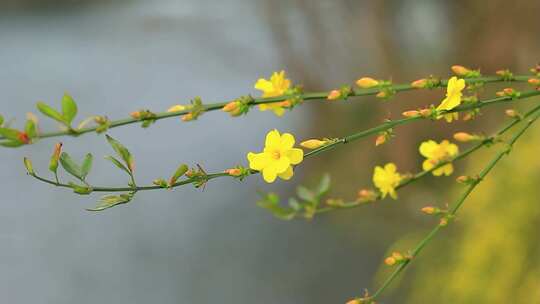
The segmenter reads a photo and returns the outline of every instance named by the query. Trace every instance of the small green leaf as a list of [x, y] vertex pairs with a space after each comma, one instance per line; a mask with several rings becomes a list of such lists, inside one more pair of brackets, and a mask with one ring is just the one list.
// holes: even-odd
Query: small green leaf
[[124, 171], [129, 175], [131, 174], [127, 167], [119, 161], [119, 160], [112, 156], [106, 156], [105, 159], [109, 160], [116, 166]]
[[4, 117], [0, 114], [0, 125], [1, 127], [4, 121]]
[[18, 141], [13, 141], [9, 140], [11, 141], [6, 141], [0, 142], [0, 146], [11, 148], [15, 148], [24, 145], [22, 142]]
[[0, 135], [3, 136], [3, 137], [11, 140], [20, 142], [19, 135], [20, 135], [20, 131], [15, 129], [7, 128], [0, 128]]
[[46, 104], [42, 102], [38, 102], [36, 105], [38, 110], [43, 114], [46, 116], [50, 117], [52, 119], [62, 123], [66, 125], [67, 123], [64, 119], [63, 115], [58, 112], [54, 109]]
[[188, 170], [189, 169], [187, 165], [185, 164], [181, 164], [177, 169], [174, 174], [170, 179], [169, 182], [169, 186], [173, 186], [179, 178], [185, 174]]
[[295, 198], [291, 197], [288, 202], [290, 207], [297, 212], [301, 210], [302, 208], [302, 206]]
[[81, 168], [82, 177], [84, 180], [89, 173], [92, 167], [93, 159], [93, 155], [89, 153], [88, 153], [83, 161]]
[[62, 99], [62, 115], [66, 123], [71, 124], [77, 113], [77, 107], [76, 103], [70, 95], [66, 94], [65, 94]]
[[86, 195], [91, 194], [93, 190], [91, 187], [87, 186], [83, 186], [76, 184], [72, 182], [68, 182], [69, 186], [72, 187], [72, 188], [75, 194], [76, 193], [82, 195]]
[[31, 160], [28, 158], [24, 157], [24, 159], [23, 159], [25, 167], [28, 173], [28, 174], [33, 175], [35, 174]]
[[305, 187], [303, 186], [298, 186], [297, 189], [297, 193], [298, 197], [307, 202], [311, 202], [312, 203], [316, 201], [316, 198], [313, 192]]
[[120, 204], [124, 204], [129, 202], [133, 199], [133, 194], [131, 193], [127, 193], [129, 194], [113, 195], [107, 195], [102, 197], [94, 208], [86, 209], [89, 211], [101, 211], [115, 206]]
[[69, 173], [75, 177], [81, 180], [85, 180], [84, 179], [81, 167], [65, 152], [62, 152], [60, 158], [60, 162], [63, 168]]
[[107, 140], [112, 147], [116, 152], [123, 160], [125, 164], [131, 173], [133, 172], [134, 166], [134, 161], [132, 156], [128, 149], [125, 147], [119, 142], [108, 135], [106, 135]]
[[327, 194], [330, 189], [331, 181], [330, 175], [328, 174], [324, 174], [318, 186], [317, 190], [317, 194], [319, 198], [326, 194]]
[[29, 138], [33, 138], [37, 136], [37, 127], [34, 121], [32, 120], [27, 120], [25, 126], [25, 131]]
[[285, 220], [290, 220], [294, 218], [297, 212], [292, 208], [288, 207], [284, 208], [279, 205], [279, 196], [273, 193], [267, 193], [262, 197], [260, 201], [257, 202], [257, 205], [262, 208], [266, 209], [272, 213], [276, 217]]

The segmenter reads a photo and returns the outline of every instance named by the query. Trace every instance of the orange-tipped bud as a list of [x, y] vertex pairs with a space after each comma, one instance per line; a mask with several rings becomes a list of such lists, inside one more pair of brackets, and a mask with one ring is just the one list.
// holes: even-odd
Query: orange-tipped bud
[[463, 175], [458, 177], [457, 176], [456, 181], [459, 183], [465, 184], [469, 182], [472, 179], [468, 176]]
[[451, 68], [451, 69], [453, 72], [455, 74], [459, 76], [465, 76], [471, 72], [471, 70], [463, 66], [459, 65], [453, 65]]
[[346, 304], [362, 304], [362, 301], [359, 299], [351, 299], [353, 300], [349, 300]]
[[432, 115], [433, 114], [433, 110], [426, 108], [425, 109], [421, 109], [419, 112], [422, 117], [428, 117]]
[[188, 113], [186, 114], [182, 116], [181, 115], [181, 120], [185, 122], [190, 121], [194, 119], [194, 117], [192, 113]]
[[377, 137], [375, 141], [375, 146], [377, 146], [381, 145], [385, 143], [387, 139], [387, 136], [384, 134], [382, 134], [378, 136]]
[[436, 213], [436, 208], [431, 206], [426, 206], [421, 209], [422, 212], [426, 214], [431, 215]]
[[232, 112], [238, 109], [240, 105], [240, 102], [236, 101], [233, 101], [228, 103], [221, 109], [225, 112]]
[[131, 112], [130, 115], [131, 117], [135, 119], [139, 119], [141, 118], [141, 114], [140, 111], [133, 111], [135, 112]]
[[377, 199], [377, 195], [374, 191], [365, 189], [361, 189], [360, 191], [359, 189], [357, 196], [357, 200], [362, 203], [368, 202], [372, 202], [376, 200]]
[[372, 78], [368, 77], [362, 77], [356, 81], [356, 85], [360, 87], [361, 88], [365, 88], [365, 89], [374, 87], [378, 85], [379, 83], [378, 81]]
[[410, 111], [406, 111], [402, 113], [402, 115], [409, 118], [416, 117], [420, 115], [420, 112], [416, 110], [408, 110]]
[[447, 217], [442, 217], [444, 218], [441, 218], [439, 222], [439, 226], [444, 227], [448, 225], [449, 221]]
[[396, 260], [395, 258], [391, 257], [387, 257], [384, 261], [385, 264], [389, 266], [391, 266], [395, 265], [397, 261]]
[[468, 142], [476, 140], [480, 139], [479, 138], [478, 136], [469, 134], [470, 133], [462, 132], [458, 132], [453, 135], [453, 138], [458, 141], [463, 142]]
[[540, 79], [536, 78], [532, 78], [528, 79], [528, 82], [529, 84], [537, 86], [540, 85]]
[[30, 143], [30, 138], [27, 133], [23, 132], [19, 132], [17, 136], [17, 138], [21, 143], [28, 144]]
[[387, 98], [389, 96], [387, 91], [382, 91], [378, 92], [375, 96], [378, 98]]
[[292, 106], [292, 102], [290, 100], [286, 100], [278, 103], [279, 105], [279, 106], [287, 108]]
[[503, 89], [504, 94], [509, 95], [511, 95], [515, 93], [515, 90], [512, 88], [507, 88]]
[[427, 84], [428, 84], [428, 80], [424, 78], [423, 79], [419, 79], [415, 81], [412, 82], [411, 85], [414, 88], [421, 89], [426, 88]]
[[309, 139], [311, 140], [307, 140], [300, 143], [300, 146], [307, 149], [316, 149], [327, 144], [327, 141], [315, 139]]
[[341, 91], [339, 90], [334, 90], [330, 91], [327, 97], [327, 99], [331, 101], [333, 100], [337, 100], [341, 98]]
[[520, 116], [519, 114], [516, 110], [512, 109], [508, 109], [504, 111], [506, 112], [505, 113], [508, 117], [515, 118]]
[[399, 261], [403, 261], [405, 259], [403, 255], [401, 253], [397, 252], [394, 252], [393, 251], [392, 256], [395, 260], [399, 262]]
[[238, 168], [231, 168], [224, 171], [224, 173], [226, 173], [232, 176], [240, 176], [242, 174], [242, 170]]
[[183, 111], [187, 109], [187, 106], [181, 105], [173, 105], [175, 106], [171, 106], [167, 111], [168, 112], [176, 112]]

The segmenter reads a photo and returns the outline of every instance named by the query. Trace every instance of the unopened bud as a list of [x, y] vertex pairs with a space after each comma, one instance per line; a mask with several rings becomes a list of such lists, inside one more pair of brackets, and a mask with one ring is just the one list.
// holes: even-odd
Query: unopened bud
[[411, 85], [414, 88], [421, 89], [426, 88], [427, 84], [428, 84], [428, 80], [424, 78], [423, 79], [419, 79], [412, 82]]
[[240, 176], [242, 174], [242, 170], [238, 168], [231, 168], [224, 171], [224, 173], [226, 173], [232, 176]]
[[453, 138], [458, 141], [463, 142], [468, 142], [472, 141], [477, 140], [481, 137], [478, 136], [469, 134], [470, 133], [462, 132], [458, 132], [453, 135]]
[[515, 93], [515, 90], [512, 88], [506, 88], [502, 90], [504, 91], [503, 92], [507, 95], [511, 95]]
[[386, 265], [391, 266], [392, 266], [396, 264], [396, 260], [392, 257], [387, 257], [384, 262], [385, 262]]
[[371, 202], [376, 200], [377, 199], [377, 195], [373, 190], [361, 189], [360, 191], [359, 189], [357, 196], [357, 200], [362, 203]]
[[194, 117], [192, 113], [188, 113], [186, 114], [185, 114], [181, 116], [181, 120], [185, 122], [190, 121], [194, 119]]
[[225, 112], [232, 112], [238, 109], [240, 105], [240, 102], [236, 101], [233, 101], [228, 103], [221, 109]]
[[155, 179], [154, 181], [153, 179], [153, 184], [160, 187], [164, 188], [168, 187], [167, 181], [163, 179]]
[[387, 98], [389, 95], [387, 91], [383, 90], [383, 91], [378, 92], [375, 96], [378, 98]]
[[378, 136], [377, 137], [375, 141], [375, 146], [377, 146], [381, 145], [385, 143], [387, 139], [387, 135], [385, 134], [381, 134]]
[[447, 217], [442, 217], [444, 218], [441, 218], [439, 222], [439, 226], [444, 227], [448, 225], [449, 221]]
[[421, 109], [419, 112], [422, 117], [429, 117], [433, 114], [433, 110], [432, 109], [424, 108], [426, 109]]
[[330, 91], [327, 97], [328, 100], [333, 101], [331, 100], [336, 100], [341, 98], [341, 91], [339, 90], [334, 90]]
[[536, 78], [532, 78], [528, 79], [528, 82], [529, 84], [537, 86], [540, 85], [540, 79]]
[[287, 108], [292, 106], [292, 102], [290, 100], [287, 100], [283, 101], [277, 104], [279, 104], [279, 106]]
[[187, 107], [183, 105], [175, 105], [171, 107], [166, 111], [169, 112], [176, 112], [183, 111], [187, 109]]
[[300, 146], [307, 149], [316, 149], [327, 144], [327, 141], [315, 139], [310, 139], [300, 143]]
[[24, 164], [28, 174], [33, 175], [35, 174], [31, 160], [28, 158], [24, 157], [23, 160]]
[[20, 142], [24, 144], [29, 144], [30, 142], [30, 138], [27, 133], [23, 132], [19, 132], [17, 137]]
[[346, 304], [362, 304], [362, 301], [359, 299], [351, 299], [353, 300], [349, 300]]
[[406, 111], [402, 113], [402, 115], [409, 118], [416, 117], [420, 115], [420, 112], [416, 110], [408, 110], [410, 111]]
[[368, 77], [365, 77], [361, 78], [356, 81], [356, 85], [360, 87], [361, 88], [365, 88], [365, 89], [374, 87], [378, 85], [379, 83], [378, 81], [372, 78]]
[[515, 118], [520, 117], [520, 115], [516, 110], [512, 109], [507, 109], [506, 111], [505, 109], [505, 113], [508, 117]]
[[135, 112], [131, 112], [130, 115], [132, 118], [136, 119], [140, 119], [141, 117], [141, 112], [139, 111], [133, 111]]
[[426, 214], [431, 215], [435, 214], [437, 210], [437, 208], [430, 206], [426, 206], [421, 209], [422, 212]]
[[454, 73], [455, 74], [459, 76], [464, 76], [468, 75], [471, 71], [471, 70], [463, 66], [459, 65], [453, 65], [451, 68], [451, 69]]
[[471, 181], [471, 177], [463, 175], [458, 177], [457, 176], [456, 181], [459, 183], [465, 184], [470, 182]]

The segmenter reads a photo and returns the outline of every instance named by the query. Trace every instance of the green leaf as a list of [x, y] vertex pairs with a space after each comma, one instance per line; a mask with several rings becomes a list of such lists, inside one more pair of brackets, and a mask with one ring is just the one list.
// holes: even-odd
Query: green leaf
[[295, 198], [291, 197], [288, 202], [290, 207], [297, 212], [301, 210], [302, 208], [302, 204], [299, 203]]
[[88, 153], [83, 161], [81, 168], [82, 177], [84, 180], [89, 173], [92, 167], [93, 159], [93, 155], [89, 153]]
[[4, 121], [4, 117], [0, 114], [0, 125], [1, 127]]
[[62, 152], [61, 156], [60, 157], [60, 162], [63, 168], [69, 173], [75, 177], [81, 180], [85, 180], [84, 179], [81, 167], [65, 152]]
[[33, 138], [36, 137], [37, 133], [37, 128], [35, 122], [32, 120], [27, 120], [26, 123], [25, 127], [25, 131], [29, 138]]
[[1, 135], [6, 138], [15, 141], [20, 142], [19, 135], [20, 135], [20, 131], [15, 129], [7, 128], [0, 128], [0, 135]]
[[38, 102], [36, 105], [38, 110], [43, 114], [46, 116], [50, 117], [52, 119], [62, 123], [66, 125], [68, 125], [63, 116], [63, 115], [58, 112], [57, 111], [46, 104], [42, 102]]
[[177, 180], [187, 172], [189, 168], [188, 167], [186, 164], [181, 164], [177, 169], [174, 174], [170, 179], [169, 182], [169, 186], [171, 186], [175, 184]]
[[28, 173], [28, 174], [33, 175], [35, 174], [31, 160], [28, 158], [24, 157], [24, 159], [23, 159], [25, 167]]
[[15, 148], [24, 145], [22, 142], [18, 141], [13, 141], [9, 140], [11, 141], [6, 141], [0, 142], [0, 146], [11, 148]]
[[303, 186], [298, 186], [297, 189], [297, 193], [298, 197], [305, 201], [313, 203], [316, 201], [316, 198], [313, 192], [305, 187]]
[[109, 160], [116, 166], [124, 171], [129, 175], [131, 174], [127, 167], [119, 161], [119, 160], [112, 156], [106, 156], [105, 159]]
[[326, 194], [327, 194], [330, 189], [331, 181], [330, 175], [328, 174], [324, 174], [317, 188], [317, 195], [319, 198]]
[[75, 194], [76, 193], [82, 195], [86, 195], [91, 194], [93, 190], [91, 187], [87, 186], [83, 186], [76, 184], [72, 182], [68, 182], [69, 186], [72, 187], [72, 188]]
[[107, 140], [112, 147], [118, 155], [122, 158], [130, 173], [132, 173], [134, 168], [134, 161], [132, 156], [128, 149], [125, 147], [119, 142], [108, 135], [106, 135]]
[[120, 204], [124, 204], [129, 202], [133, 199], [133, 194], [131, 193], [127, 193], [129, 194], [113, 195], [107, 195], [102, 197], [94, 208], [86, 209], [89, 211], [101, 211], [115, 206]]
[[66, 94], [65, 94], [62, 99], [62, 115], [66, 123], [71, 124], [77, 113], [77, 105], [76, 103], [70, 95]]
[[273, 193], [267, 193], [262, 197], [260, 201], [257, 202], [257, 205], [262, 208], [266, 209], [272, 213], [276, 217], [285, 220], [290, 220], [294, 218], [297, 212], [292, 208], [288, 207], [281, 207], [279, 204], [279, 196]]

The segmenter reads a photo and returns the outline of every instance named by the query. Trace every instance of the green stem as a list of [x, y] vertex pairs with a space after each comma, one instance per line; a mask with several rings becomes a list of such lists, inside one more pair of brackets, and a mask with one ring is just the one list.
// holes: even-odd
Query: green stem
[[[300, 97], [303, 101], [322, 100], [326, 100], [329, 91], [321, 92], [306, 93], [298, 95], [286, 95], [269, 98], [255, 98], [249, 105], [265, 104], [279, 102], [296, 97]], [[79, 136], [91, 132], [95, 132], [99, 125], [75, 130], [67, 130], [52, 132], [41, 133], [37, 138], [47, 138], [63, 136]], [[464, 79], [468, 83], [476, 83], [478, 82], [491, 83], [507, 81], [497, 76], [486, 76], [488, 77], [470, 78]], [[155, 121], [168, 118], [181, 116], [190, 112], [190, 110], [182, 110], [184, 111], [157, 113], [155, 117], [148, 118]], [[109, 128], [113, 128], [140, 122], [144, 121], [144, 119], [126, 118], [117, 120], [110, 122]], [[378, 88], [371, 88], [369, 89], [356, 89], [352, 91], [351, 96], [355, 97], [360, 96], [375, 95], [382, 89]], [[222, 102], [203, 105], [204, 112], [219, 110], [231, 101]], [[416, 89], [409, 84], [398, 84], [389, 87], [398, 92]], [[525, 82], [531, 77], [524, 75], [517, 75], [508, 81]], [[441, 81], [439, 88], [445, 87], [449, 83], [447, 79]], [[0, 140], [6, 139], [0, 136]]]
[[[508, 154], [515, 143], [524, 133], [540, 116], [539, 108], [538, 106], [525, 115], [528, 119], [524, 126], [511, 138], [507, 144], [507, 147], [495, 155], [474, 181], [467, 188], [458, 199], [451, 208], [447, 216], [450, 218], [454, 216], [458, 211], [470, 194], [476, 187], [487, 175], [503, 157], [504, 155]], [[397, 277], [425, 247], [434, 237], [439, 232], [443, 226], [439, 224], [428, 233], [413, 250], [409, 259], [407, 259], [397, 267], [395, 271], [390, 275], [376, 292], [371, 297], [367, 298], [372, 301], [380, 295]]]

